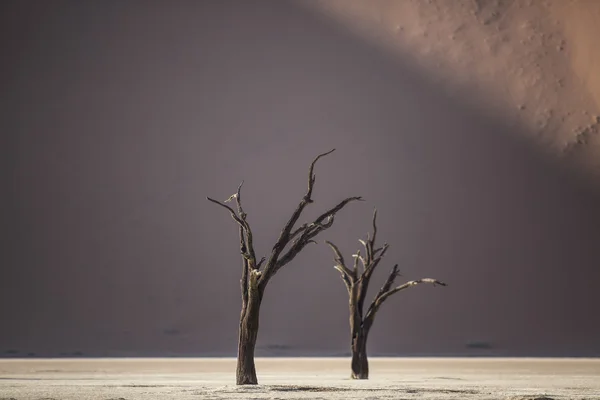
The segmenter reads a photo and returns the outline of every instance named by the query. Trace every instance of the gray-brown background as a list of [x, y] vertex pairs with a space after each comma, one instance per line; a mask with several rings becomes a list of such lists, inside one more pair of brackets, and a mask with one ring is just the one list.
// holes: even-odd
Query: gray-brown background
[[[80, 352], [87, 355], [234, 355], [239, 311], [239, 262], [236, 227], [227, 214], [205, 200], [206, 195], [225, 200], [245, 178], [244, 202], [257, 239], [257, 251], [264, 255], [305, 190], [308, 163], [316, 154], [336, 146], [338, 150], [318, 164], [314, 200], [306, 219], [348, 195], [363, 195], [368, 202], [348, 206], [320, 239], [333, 239], [349, 256], [367, 230], [373, 205], [380, 210], [380, 238], [392, 244], [378, 279], [397, 261], [406, 279], [429, 275], [450, 283], [448, 288], [419, 287], [393, 297], [380, 313], [369, 344], [372, 354], [600, 355], [599, 299], [600, 213], [597, 193], [543, 158], [494, 112], [463, 107], [459, 96], [448, 98], [406, 60], [388, 55], [290, 1], [3, 2], [1, 23], [2, 241], [0, 284], [0, 352], [9, 355], [33, 353], [44, 356]], [[310, 248], [272, 280], [265, 297], [259, 342], [262, 354], [342, 354], [347, 351], [347, 297], [328, 250], [322, 245]], [[490, 342], [491, 351], [465, 348], [468, 341]]]

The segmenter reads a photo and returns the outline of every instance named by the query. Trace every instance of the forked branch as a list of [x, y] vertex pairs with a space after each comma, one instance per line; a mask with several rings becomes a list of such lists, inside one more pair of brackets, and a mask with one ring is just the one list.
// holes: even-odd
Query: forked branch
[[224, 202], [232, 201], [233, 197], [236, 201], [238, 211], [238, 215], [240, 219], [244, 225], [244, 230], [246, 234], [247, 258], [249, 263], [249, 267], [253, 269], [257, 269], [258, 267], [254, 250], [253, 241], [253, 236], [251, 228], [247, 220], [247, 215], [244, 211], [242, 206], [241, 195], [241, 188], [245, 182], [243, 180], [238, 187], [237, 192]]
[[[306, 205], [313, 202], [312, 195], [314, 185], [316, 178], [314, 172], [314, 168], [318, 160], [323, 157], [332, 153], [335, 149], [329, 151], [318, 155], [311, 163], [309, 168], [308, 185], [307, 191], [281, 232], [276, 244], [275, 247], [277, 247], [285, 242], [287, 244], [290, 238], [290, 234], [295, 224], [299, 218]], [[279, 252], [284, 248], [282, 247]]]
[[[253, 235], [249, 224], [247, 221], [247, 215], [243, 209], [241, 199], [241, 191], [244, 181], [242, 181], [238, 187], [236, 192], [226, 200], [224, 202], [220, 202], [207, 196], [208, 200], [228, 210], [232, 218], [240, 227], [241, 241], [242, 243], [241, 254], [244, 259], [248, 261], [248, 265], [252, 270], [257, 268], [256, 258], [253, 243]], [[224, 203], [232, 201], [232, 200], [236, 200], [237, 210], [237, 215], [234, 209]]]
[[[269, 280], [280, 269], [291, 261], [308, 243], [316, 243], [314, 238], [320, 233], [333, 225], [336, 214], [352, 201], [361, 201], [361, 197], [348, 197], [316, 218], [312, 223], [305, 223], [294, 230], [294, 227], [306, 206], [313, 202], [312, 195], [316, 178], [314, 171], [317, 161], [323, 157], [332, 153], [334, 149], [316, 156], [311, 163], [309, 169], [307, 191], [301, 200], [282, 230], [262, 270], [261, 274], [256, 276], [257, 284], [260, 290], [263, 290]], [[224, 202], [220, 202], [209, 197], [206, 199], [228, 210], [233, 220], [240, 226], [240, 246], [241, 254], [244, 260], [244, 269], [242, 277], [242, 290], [244, 298], [247, 298], [249, 274], [246, 268], [257, 270], [264, 264], [265, 258], [257, 262], [253, 245], [253, 235], [242, 205], [241, 196], [241, 189], [243, 182], [238, 187], [237, 192], [231, 196]], [[225, 203], [233, 201], [235, 199], [237, 206], [237, 212]], [[284, 250], [289, 247], [284, 254]]]
[[307, 204], [314, 202], [311, 197], [316, 178], [314, 172], [314, 168], [317, 161], [321, 158], [335, 151], [335, 148], [329, 151], [318, 155], [311, 163], [309, 168], [308, 185], [307, 191], [287, 222], [281, 232], [272, 250], [266, 265], [264, 271], [261, 281], [266, 282], [262, 285], [264, 286], [271, 276], [276, 272], [276, 268], [280, 254], [291, 240], [298, 235], [305, 232], [308, 227], [306, 223], [292, 233], [292, 230]]
[[331, 248], [335, 255], [335, 263], [334, 268], [339, 271], [346, 287], [350, 295], [352, 287], [355, 280], [355, 275], [354, 271], [349, 270], [346, 266], [345, 261], [339, 249], [336, 245], [329, 241], [324, 241]]
[[[313, 190], [316, 177], [314, 170], [317, 161], [323, 157], [332, 153], [335, 149], [318, 155], [310, 164], [308, 178], [308, 186], [307, 191], [301, 200], [290, 218], [281, 232], [266, 264], [262, 275], [259, 284], [263, 289], [268, 282], [278, 271], [292, 260], [308, 243], [316, 243], [314, 239], [318, 234], [332, 226], [336, 213], [345, 207], [350, 202], [363, 199], [360, 197], [350, 197], [345, 199], [318, 217], [311, 223], [306, 223], [294, 230], [295, 225], [307, 205], [313, 202], [312, 197]], [[289, 246], [288, 250], [284, 253], [284, 249]]]
[[289, 249], [277, 261], [274, 265], [273, 271], [267, 278], [263, 277], [262, 279], [268, 279], [289, 262], [309, 243], [314, 243], [313, 238], [323, 231], [331, 227], [333, 224], [336, 213], [345, 207], [349, 203], [353, 201], [361, 201], [362, 197], [349, 197], [344, 200], [328, 211], [320, 216], [313, 222], [307, 225], [303, 230], [299, 238], [296, 238]]

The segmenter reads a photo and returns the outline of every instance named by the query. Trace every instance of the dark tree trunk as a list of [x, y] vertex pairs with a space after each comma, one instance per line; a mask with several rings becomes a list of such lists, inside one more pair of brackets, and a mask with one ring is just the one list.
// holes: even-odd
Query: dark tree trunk
[[368, 379], [369, 375], [369, 369], [367, 355], [367, 350], [366, 346], [367, 342], [367, 332], [360, 328], [353, 340], [351, 351], [352, 351], [352, 363], [351, 361], [352, 376], [351, 374], [352, 379]]
[[[362, 316], [362, 311], [360, 311], [360, 304], [355, 300], [350, 303], [351, 316], [350, 321], [350, 326], [352, 338], [351, 347], [352, 360], [351, 361], [351, 379], [368, 379], [369, 375], [369, 370], [367, 354], [367, 341], [369, 330], [371, 326], [371, 319], [364, 320]], [[351, 292], [355, 293], [355, 297], [359, 292], [358, 287]]]
[[240, 319], [237, 363], [236, 376], [236, 385], [253, 385], [258, 384], [256, 373], [254, 356], [259, 326], [259, 316], [261, 301], [261, 297], [256, 289], [250, 291], [247, 303], [242, 305], [242, 314]]

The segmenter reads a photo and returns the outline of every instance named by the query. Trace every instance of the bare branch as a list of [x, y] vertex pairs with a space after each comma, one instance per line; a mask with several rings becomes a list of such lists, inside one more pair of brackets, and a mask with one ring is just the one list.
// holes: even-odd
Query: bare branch
[[308, 189], [305, 198], [306, 198], [308, 203], [311, 203], [312, 201], [311, 197], [313, 188], [316, 178], [315, 174], [313, 173], [316, 162], [321, 158], [325, 156], [330, 154], [336, 150], [334, 149], [333, 149], [329, 151], [318, 155], [312, 162], [310, 166], [309, 171]]
[[350, 202], [355, 201], [364, 201], [362, 197], [360, 196], [356, 196], [354, 197], [350, 197], [345, 199], [334, 207], [319, 216], [313, 223], [318, 224], [322, 222], [327, 218], [332, 217], [343, 208]]
[[256, 258], [254, 249], [253, 244], [253, 236], [252, 231], [248, 222], [247, 221], [247, 215], [244, 211], [242, 206], [241, 195], [241, 189], [244, 183], [243, 179], [238, 187], [235, 195], [231, 197], [235, 198], [238, 210], [239, 217], [244, 225], [246, 236], [247, 253], [249, 261], [249, 266], [253, 269], [257, 269], [256, 262]]
[[410, 287], [415, 286], [422, 283], [428, 283], [434, 286], [438, 285], [443, 286], [447, 286], [447, 284], [441, 281], [431, 278], [421, 278], [421, 279], [410, 281], [398, 286], [393, 289], [388, 291], [382, 295], [382, 300], [385, 300], [384, 296], [387, 297], [391, 296], [393, 294]]
[[244, 181], [242, 180], [237, 189], [236, 193], [228, 198], [225, 202], [228, 202], [234, 199], [235, 199], [237, 204], [238, 210], [240, 217], [243, 217], [245, 214], [242, 208], [241, 201], [241, 188], [243, 185]]
[[353, 264], [353, 268], [352, 273], [353, 271], [353, 276], [354, 280], [357, 280], [358, 276], [358, 264], [360, 256], [360, 250], [358, 250], [356, 254], [357, 255], [353, 255], [354, 260]]
[[369, 232], [367, 234], [367, 239], [366, 241], [359, 239], [359, 240], [363, 245], [365, 249], [365, 260], [367, 265], [371, 265], [373, 263], [375, 255], [374, 250], [375, 241], [377, 233], [376, 219], [377, 211], [378, 210], [374, 209], [373, 220], [373, 233], [372, 238]]
[[[281, 253], [293, 237], [291, 235], [292, 230], [307, 204], [314, 202], [311, 197], [315, 180], [314, 167], [319, 159], [331, 153], [336, 149], [333, 149], [325, 153], [319, 154], [311, 163], [309, 168], [308, 187], [307, 191], [290, 218], [282, 230], [278, 238], [276, 243], [273, 247], [271, 254], [264, 269], [264, 273], [261, 278], [261, 282], [264, 282], [263, 286], [276, 272], [280, 264], [279, 257]], [[300, 233], [306, 233], [306, 228], [300, 227], [298, 230], [294, 231], [294, 237]]]
[[375, 257], [377, 254], [378, 253], [383, 250], [389, 246], [388, 243], [383, 243], [385, 244], [381, 247], [377, 248], [373, 250], [373, 256]]
[[368, 316], [373, 313], [373, 308], [376, 307], [377, 299], [381, 297], [385, 293], [389, 291], [395, 281], [396, 277], [400, 276], [398, 269], [398, 264], [395, 264], [392, 269], [386, 281], [377, 294], [368, 309], [366, 316]]
[[[238, 199], [238, 204], [239, 202], [240, 195], [240, 191], [244, 182], [242, 179], [242, 181], [239, 185], [237, 191], [227, 199], [223, 202], [229, 202], [233, 200], [234, 199]], [[239, 208], [239, 203], [238, 205]]]
[[326, 240], [325, 242], [332, 250], [334, 252], [335, 258], [336, 263], [342, 267], [345, 271], [350, 272], [348, 268], [346, 267], [344, 258], [339, 249], [336, 245], [331, 242]]
[[242, 294], [243, 308], [247, 304], [249, 292], [249, 279], [248, 275], [249, 271], [257, 268], [253, 245], [252, 232], [249, 225], [246, 220], [246, 214], [242, 208], [241, 199], [241, 188], [243, 184], [243, 180], [238, 187], [236, 193], [228, 198], [225, 202], [229, 202], [235, 199], [237, 204], [238, 214], [229, 206], [207, 196], [208, 200], [226, 209], [230, 214], [232, 218], [239, 226], [240, 248], [240, 252], [243, 260], [242, 275], [240, 282], [241, 294]]
[[207, 196], [206, 199], [226, 209], [230, 212], [232, 218], [243, 228], [245, 228], [245, 226], [242, 220], [238, 217], [233, 209], [227, 205], [224, 204]]
[[241, 199], [241, 191], [244, 181], [242, 181], [239, 185], [235, 194], [229, 197], [225, 202], [229, 202], [235, 199], [236, 201], [238, 211], [237, 213], [229, 206], [211, 198], [207, 197], [208, 200], [228, 210], [235, 222], [239, 224], [245, 236], [244, 242], [244, 246], [242, 246], [242, 256], [248, 263], [247, 265], [252, 269], [256, 269], [256, 258], [253, 243], [253, 235], [249, 224], [246, 219], [247, 215], [243, 209]]
[[354, 280], [354, 276], [353, 272], [348, 269], [345, 263], [345, 261], [339, 249], [336, 245], [329, 241], [324, 241], [333, 251], [335, 255], [334, 259], [336, 263], [334, 268], [339, 271], [349, 293], [351, 292], [352, 283]]
[[363, 261], [363, 265], [365, 265], [369, 263], [372, 258], [372, 253], [371, 255], [370, 248], [371, 242], [368, 235], [366, 241], [361, 239], [359, 239], [359, 241], [363, 246], [365, 250], [365, 257]]
[[364, 264], [368, 265], [372, 262], [373, 258], [372, 247], [373, 249], [373, 244], [371, 240], [370, 238], [369, 240], [369, 235], [367, 235], [367, 241], [366, 241], [359, 239], [359, 242], [364, 245], [365, 251], [365, 258], [364, 256], [365, 261]]
[[[378, 265], [385, 254], [388, 247], [386, 243], [382, 249], [380, 253], [377, 257], [373, 258], [371, 253], [364, 261], [361, 257], [364, 266], [364, 270], [363, 272], [356, 282], [359, 286], [357, 297], [357, 306], [360, 313], [362, 313], [366, 296], [368, 290], [368, 286], [372, 275], [375, 269]], [[371, 238], [368, 242], [369, 246], [368, 251], [372, 249], [373, 243]]]
[[361, 277], [361, 279], [370, 278], [370, 277], [377, 266], [381, 260], [385, 255], [389, 246], [388, 246], [387, 242], [382, 248], [382, 249], [379, 255], [373, 259], [372, 258], [366, 267]]
[[339, 265], [335, 265], [334, 268], [340, 272], [342, 280], [343, 280], [349, 294], [351, 295], [352, 291], [352, 284], [348, 276], [341, 266]]
[[[337, 205], [317, 218], [313, 223], [309, 224], [300, 237], [294, 240], [293, 244], [289, 249], [275, 264], [272, 271], [267, 277], [263, 276], [263, 279], [269, 279], [280, 269], [288, 263], [315, 237], [321, 232], [332, 226], [335, 214], [341, 210], [346, 205], [352, 201], [358, 201], [363, 199], [360, 197], [350, 197], [342, 201]], [[327, 220], [324, 224], [323, 222], [327, 217]]]
[[422, 283], [428, 283], [434, 286], [438, 285], [443, 286], [447, 286], [447, 284], [438, 280], [430, 278], [424, 278], [416, 280], [410, 281], [396, 287], [390, 290], [385, 291], [377, 296], [369, 308], [369, 310], [365, 318], [372, 320], [375, 314], [383, 302], [392, 295], [407, 288], [415, 286]]
[[363, 274], [367, 267], [367, 262], [364, 257], [361, 256], [360, 250], [358, 250], [357, 253], [352, 255], [352, 256], [355, 260], [355, 267], [360, 259], [360, 261], [363, 267]]
[[309, 224], [305, 223], [291, 233], [289, 239], [290, 240], [294, 239], [298, 234], [303, 232], [307, 229], [308, 225]]
[[376, 239], [377, 231], [376, 218], [377, 220], [377, 210], [375, 207], [374, 209], [372, 221], [373, 229], [373, 235], [371, 240], [371, 244], [374, 245]]
[[376, 297], [381, 295], [389, 290], [393, 284], [396, 278], [396, 277], [400, 276], [399, 272], [398, 271], [398, 264], [395, 264], [392, 268], [392, 269], [386, 281], [380, 290], [377, 296]]

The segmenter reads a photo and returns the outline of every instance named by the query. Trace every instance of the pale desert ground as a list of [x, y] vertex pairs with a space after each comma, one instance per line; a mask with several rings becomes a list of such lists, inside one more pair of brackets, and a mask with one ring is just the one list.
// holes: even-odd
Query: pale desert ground
[[260, 385], [240, 387], [234, 385], [235, 360], [231, 358], [192, 358], [186, 359], [49, 359], [33, 360], [13, 359], [0, 361], [0, 399], [128, 399], [409, 399], [600, 399], [600, 359], [420, 358], [371, 358], [371, 378], [367, 381], [349, 380], [349, 360], [345, 358], [262, 358], [257, 360]]

